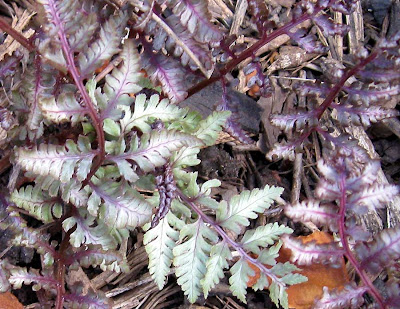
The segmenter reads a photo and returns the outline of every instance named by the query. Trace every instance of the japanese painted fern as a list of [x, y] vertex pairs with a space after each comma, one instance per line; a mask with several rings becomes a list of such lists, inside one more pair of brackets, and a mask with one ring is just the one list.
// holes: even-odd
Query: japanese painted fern
[[[160, 64], [166, 56], [157, 52], [165, 48], [181, 58], [181, 63], [191, 67], [203, 63], [205, 72], [213, 68], [210, 51], [198, 42], [216, 43], [223, 37], [219, 30], [201, 16], [206, 16], [207, 9], [202, 1], [182, 1], [168, 2], [175, 13], [161, 23], [159, 15], [149, 10], [152, 19], [143, 30], [157, 32], [160, 48], [148, 51], [150, 44], [142, 33], [137, 40], [123, 37], [132, 8], [113, 9], [91, 1], [58, 0], [41, 0], [39, 11], [45, 23], [37, 31], [34, 49], [23, 76], [15, 69], [12, 74], [20, 83], [8, 91], [12, 99], [9, 108], [18, 123], [8, 130], [8, 141], [15, 145], [13, 159], [14, 169], [9, 186], [13, 190], [8, 200], [1, 199], [1, 228], [14, 232], [13, 244], [34, 247], [43, 258], [42, 269], [25, 269], [2, 261], [1, 290], [33, 283], [33, 290], [45, 289], [58, 309], [64, 307], [109, 308], [110, 300], [96, 291], [81, 295], [82, 286], [77, 285], [67, 286], [64, 282], [66, 268], [98, 266], [103, 270], [123, 271], [127, 269], [126, 258], [116, 251], [132, 230], [143, 227], [147, 230], [144, 240], [149, 258], [149, 272], [161, 290], [173, 264], [179, 285], [193, 304], [203, 292], [206, 297], [229, 268], [232, 293], [244, 302], [248, 279], [253, 273], [251, 264], [258, 266], [263, 272], [254, 289], [269, 288], [274, 302], [287, 308], [286, 286], [307, 280], [303, 276], [291, 273], [298, 268], [293, 265], [276, 263], [281, 235], [293, 233], [291, 229], [282, 225], [272, 224], [240, 232], [269, 207], [282, 193], [282, 188], [270, 187], [243, 192], [229, 201], [217, 201], [210, 196], [211, 189], [220, 185], [215, 179], [198, 186], [196, 174], [185, 169], [201, 162], [196, 158], [201, 146], [213, 145], [220, 130], [230, 115], [229, 111], [216, 111], [203, 120], [198, 114], [171, 103], [182, 99], [180, 90], [175, 90], [168, 67]], [[171, 101], [139, 93], [145, 80], [141, 70], [143, 66], [152, 80], [160, 82]], [[40, 232], [27, 226], [19, 211], [47, 224]], [[113, 56], [121, 61], [103, 80], [101, 66]], [[172, 37], [158, 36], [170, 28], [182, 34], [184, 45], [174, 45]], [[51, 236], [46, 226], [62, 226], [63, 237], [50, 241]], [[146, 179], [154, 195], [142, 194], [140, 184]], [[214, 218], [205, 214], [205, 207], [214, 212]], [[146, 53], [139, 57], [138, 42]], [[189, 56], [194, 50], [199, 61]], [[16, 181], [20, 173], [26, 180]]]

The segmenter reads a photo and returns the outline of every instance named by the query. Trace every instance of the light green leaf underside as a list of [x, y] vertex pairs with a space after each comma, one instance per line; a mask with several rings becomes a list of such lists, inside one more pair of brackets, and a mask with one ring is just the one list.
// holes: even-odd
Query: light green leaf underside
[[34, 186], [29, 185], [13, 192], [10, 199], [13, 202], [19, 207], [28, 211], [30, 215], [44, 222], [44, 223], [48, 223], [53, 221], [53, 217], [60, 218], [62, 214], [62, 206], [59, 199], [51, 197], [38, 186], [32, 187]]
[[233, 295], [246, 304], [246, 294], [247, 284], [249, 277], [254, 275], [255, 273], [248, 263], [245, 259], [241, 258], [233, 265], [230, 271], [232, 275], [229, 279], [230, 287], [230, 291], [231, 289]]
[[199, 219], [194, 223], [186, 225], [180, 230], [180, 240], [186, 239], [185, 241], [177, 246], [173, 250], [174, 258], [173, 263], [176, 268], [176, 275], [178, 278], [177, 282], [181, 287], [190, 302], [194, 304], [201, 292], [201, 280], [204, 276], [206, 272], [206, 264], [211, 248], [211, 243], [216, 242], [218, 238], [215, 232], [205, 225], [201, 219]]
[[149, 257], [149, 263], [148, 267], [150, 274], [160, 290], [165, 286], [166, 279], [171, 267], [173, 256], [173, 250], [179, 237], [179, 232], [172, 228], [169, 221], [178, 220], [172, 212], [168, 212], [166, 216], [161, 220], [157, 226], [147, 231], [144, 236], [143, 242], [147, 253]]
[[250, 230], [246, 231], [246, 232], [241, 241], [242, 246], [245, 250], [249, 250], [258, 255], [261, 252], [260, 247], [267, 247], [274, 244], [277, 239], [283, 234], [290, 234], [294, 231], [292, 229], [283, 225], [279, 225], [276, 221], [274, 224], [271, 223], [264, 226], [260, 226], [255, 229]]
[[199, 127], [194, 134], [196, 136], [205, 143], [206, 146], [210, 146], [214, 144], [218, 136], [218, 135], [226, 121], [231, 114], [229, 111], [219, 112], [214, 112], [205, 119], [206, 120], [201, 121]]
[[210, 259], [207, 260], [206, 267], [207, 269], [204, 278], [200, 281], [203, 288], [204, 297], [207, 298], [209, 292], [224, 276], [224, 272], [223, 270], [229, 267], [227, 260], [231, 260], [232, 256], [228, 245], [224, 242], [220, 242], [211, 248]]
[[63, 183], [69, 182], [75, 172], [78, 181], [83, 181], [89, 173], [93, 160], [96, 154], [91, 148], [87, 137], [80, 136], [77, 144], [71, 140], [68, 139], [65, 146], [61, 146], [49, 144], [42, 144], [32, 149], [22, 148], [18, 148], [15, 153], [16, 155], [16, 163], [25, 170], [41, 176], [52, 176], [54, 179], [59, 180]]
[[251, 191], [246, 190], [239, 195], [233, 197], [226, 207], [221, 206], [216, 214], [217, 221], [221, 226], [229, 229], [239, 235], [241, 226], [249, 226], [249, 219], [254, 219], [258, 217], [257, 213], [261, 213], [265, 210], [269, 208], [273, 201], [279, 197], [283, 191], [283, 189], [278, 187], [271, 187], [267, 185], [264, 189], [255, 189]]
[[168, 122], [174, 120], [183, 118], [187, 114], [187, 110], [180, 108], [176, 105], [170, 104], [167, 99], [160, 100], [158, 95], [152, 95], [149, 100], [146, 100], [146, 95], [140, 93], [135, 99], [133, 115], [129, 109], [124, 109], [125, 115], [123, 119], [121, 119], [121, 126], [124, 133], [130, 132], [135, 127], [139, 129], [144, 133], [149, 133], [151, 130], [151, 124], [152, 120], [157, 119], [163, 122]]

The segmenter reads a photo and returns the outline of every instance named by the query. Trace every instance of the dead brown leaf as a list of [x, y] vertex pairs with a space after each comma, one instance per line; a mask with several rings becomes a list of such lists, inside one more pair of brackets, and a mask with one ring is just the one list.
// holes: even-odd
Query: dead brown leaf
[[0, 309], [23, 309], [23, 306], [13, 294], [9, 292], [4, 292], [6, 293], [0, 293]]

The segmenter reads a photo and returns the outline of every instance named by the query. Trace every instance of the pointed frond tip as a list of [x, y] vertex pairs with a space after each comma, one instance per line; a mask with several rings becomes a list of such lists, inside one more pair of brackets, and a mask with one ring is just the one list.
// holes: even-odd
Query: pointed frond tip
[[177, 231], [171, 226], [170, 221], [179, 220], [176, 216], [169, 211], [166, 216], [162, 219], [156, 227], [150, 229], [145, 233], [143, 241], [147, 253], [149, 258], [149, 264], [148, 266], [150, 274], [160, 290], [164, 287], [169, 272], [171, 267], [173, 256], [172, 250], [173, 250], [179, 237], [179, 232]]

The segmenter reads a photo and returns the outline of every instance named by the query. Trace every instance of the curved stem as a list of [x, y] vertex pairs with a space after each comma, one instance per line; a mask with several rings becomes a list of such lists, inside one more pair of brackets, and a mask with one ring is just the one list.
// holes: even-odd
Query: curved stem
[[346, 192], [346, 178], [344, 172], [342, 172], [340, 178], [339, 187], [341, 195], [340, 197], [339, 224], [339, 233], [343, 247], [344, 253], [346, 257], [350, 262], [354, 268], [361, 279], [363, 283], [368, 289], [368, 293], [370, 293], [382, 309], [386, 308], [382, 297], [380, 293], [373, 284], [373, 283], [366, 273], [363, 271], [359, 263], [353, 253], [350, 247], [348, 242], [345, 224], [345, 216], [347, 199]]

